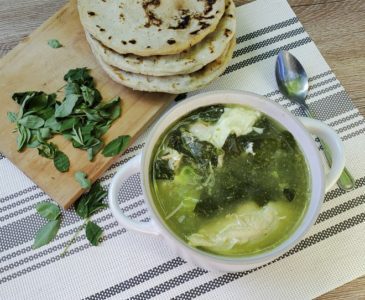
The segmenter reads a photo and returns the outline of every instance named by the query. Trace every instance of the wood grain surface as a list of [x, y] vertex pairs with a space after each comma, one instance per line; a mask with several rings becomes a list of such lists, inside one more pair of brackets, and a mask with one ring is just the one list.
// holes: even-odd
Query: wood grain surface
[[[348, 92], [350, 96], [363, 115], [365, 115], [365, 88], [363, 82], [365, 76], [365, 0], [288, 0], [309, 34], [319, 48], [324, 57]], [[66, 0], [0, 0], [0, 57], [4, 55], [14, 47], [66, 3]], [[322, 300], [365, 299], [365, 275], [316, 299]], [[249, 2], [248, 0], [236, 0], [237, 5]]]
[[[116, 83], [107, 76], [94, 57], [85, 38], [85, 33], [80, 23], [77, 9], [76, 0], [72, 0], [68, 3], [4, 57], [0, 61], [0, 152], [10, 160], [20, 169], [48, 195], [64, 208], [70, 207], [81, 195], [84, 191], [73, 176], [78, 170], [86, 173], [89, 179], [93, 182], [102, 175], [117, 157], [105, 157], [98, 153], [91, 164], [85, 151], [75, 148], [68, 140], [58, 134], [53, 140], [59, 149], [67, 155], [70, 161], [70, 168], [68, 172], [62, 173], [55, 168], [53, 161], [39, 156], [37, 150], [28, 148], [21, 152], [17, 152], [16, 136], [14, 132], [14, 125], [7, 120], [7, 111], [15, 112], [19, 111], [19, 105], [10, 99], [13, 93], [31, 90], [37, 91], [42, 90], [49, 94], [61, 90], [65, 83], [63, 76], [71, 69], [78, 67], [85, 67], [89, 68], [98, 88], [106, 101], [118, 95], [122, 100], [122, 117], [117, 119], [103, 137], [105, 144], [121, 135], [130, 135], [133, 140], [141, 134], [151, 122], [157, 118], [177, 96], [169, 94], [140, 92], [130, 89]], [[64, 46], [56, 50], [48, 46], [47, 41], [54, 38], [59, 39]], [[64, 98], [63, 92], [57, 95], [59, 100]]]

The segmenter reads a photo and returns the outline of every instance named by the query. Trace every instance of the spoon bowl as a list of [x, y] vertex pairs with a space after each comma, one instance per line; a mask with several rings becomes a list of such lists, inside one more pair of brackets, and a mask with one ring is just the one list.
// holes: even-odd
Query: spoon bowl
[[280, 51], [277, 59], [276, 66], [276, 76], [280, 91], [289, 99], [293, 101], [298, 102], [304, 103], [308, 93], [309, 86], [308, 77], [303, 67], [299, 61], [292, 55], [286, 51]]

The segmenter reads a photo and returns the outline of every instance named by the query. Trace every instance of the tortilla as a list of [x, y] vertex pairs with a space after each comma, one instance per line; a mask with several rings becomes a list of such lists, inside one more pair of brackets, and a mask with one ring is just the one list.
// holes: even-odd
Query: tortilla
[[121, 54], [131, 53], [140, 56], [163, 55], [177, 54], [191, 47], [199, 42], [215, 29], [225, 10], [225, 0], [139, 0], [135, 1], [125, 0], [116, 1], [112, 0], [78, 0], [78, 8], [81, 22], [86, 30], [107, 47]]
[[200, 69], [209, 63], [215, 60], [222, 55], [230, 41], [234, 37], [236, 30], [235, 6], [232, 0], [227, 0], [226, 10], [215, 31], [211, 33], [204, 39], [190, 49], [186, 50], [179, 54], [162, 56], [141, 57], [132, 54], [122, 55], [106, 47], [100, 42], [86, 32], [86, 36], [88, 41], [93, 47], [98, 55], [108, 64], [129, 72], [155, 76], [167, 76], [191, 73]]
[[231, 58], [235, 47], [236, 41], [232, 39], [225, 52], [216, 60], [210, 63], [198, 71], [188, 74], [162, 77], [142, 75], [124, 71], [109, 65], [105, 63], [92, 47], [95, 56], [104, 70], [113, 80], [130, 88], [143, 91], [158, 92], [162, 92], [174, 94], [186, 93], [200, 88], [208, 84], [223, 73]]

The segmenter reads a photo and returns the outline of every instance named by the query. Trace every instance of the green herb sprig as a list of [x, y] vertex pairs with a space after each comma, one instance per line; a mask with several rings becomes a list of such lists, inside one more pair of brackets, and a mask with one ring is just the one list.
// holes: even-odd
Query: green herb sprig
[[[90, 187], [90, 191], [81, 196], [76, 203], [75, 206], [76, 213], [84, 220], [83, 224], [79, 227], [74, 235], [66, 245], [61, 255], [64, 256], [72, 244], [85, 227], [85, 233], [87, 238], [92, 245], [97, 246], [100, 242], [103, 230], [100, 226], [90, 220], [91, 217], [98, 211], [107, 207], [103, 200], [108, 193], [103, 189], [99, 183], [96, 183]], [[61, 223], [61, 209], [56, 205], [49, 202], [42, 202], [36, 205], [37, 212], [48, 221], [36, 234], [32, 248], [35, 249], [42, 247], [52, 241], [58, 233]]]
[[75, 234], [70, 241], [69, 241], [61, 255], [64, 256], [68, 249], [76, 239], [80, 232], [85, 228], [86, 237], [92, 245], [97, 246], [100, 242], [103, 231], [103, 229], [95, 223], [90, 220], [91, 216], [95, 214], [98, 211], [107, 207], [107, 205], [101, 201], [106, 197], [107, 193], [103, 189], [99, 183], [94, 183], [91, 188], [89, 192], [81, 196], [75, 204], [75, 210], [78, 215], [85, 221], [78, 229]]

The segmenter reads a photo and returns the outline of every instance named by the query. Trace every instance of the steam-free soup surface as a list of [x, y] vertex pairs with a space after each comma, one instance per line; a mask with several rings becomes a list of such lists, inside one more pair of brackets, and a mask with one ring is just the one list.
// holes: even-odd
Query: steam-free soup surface
[[257, 254], [268, 250], [283, 242], [298, 226], [306, 209], [309, 193], [308, 172], [305, 160], [293, 136], [268, 116], [247, 107], [236, 105], [217, 105], [201, 108], [180, 119], [163, 134], [155, 149], [150, 171], [154, 202], [163, 220], [172, 231], [191, 246], [213, 253], [228, 256], [247, 256]]

